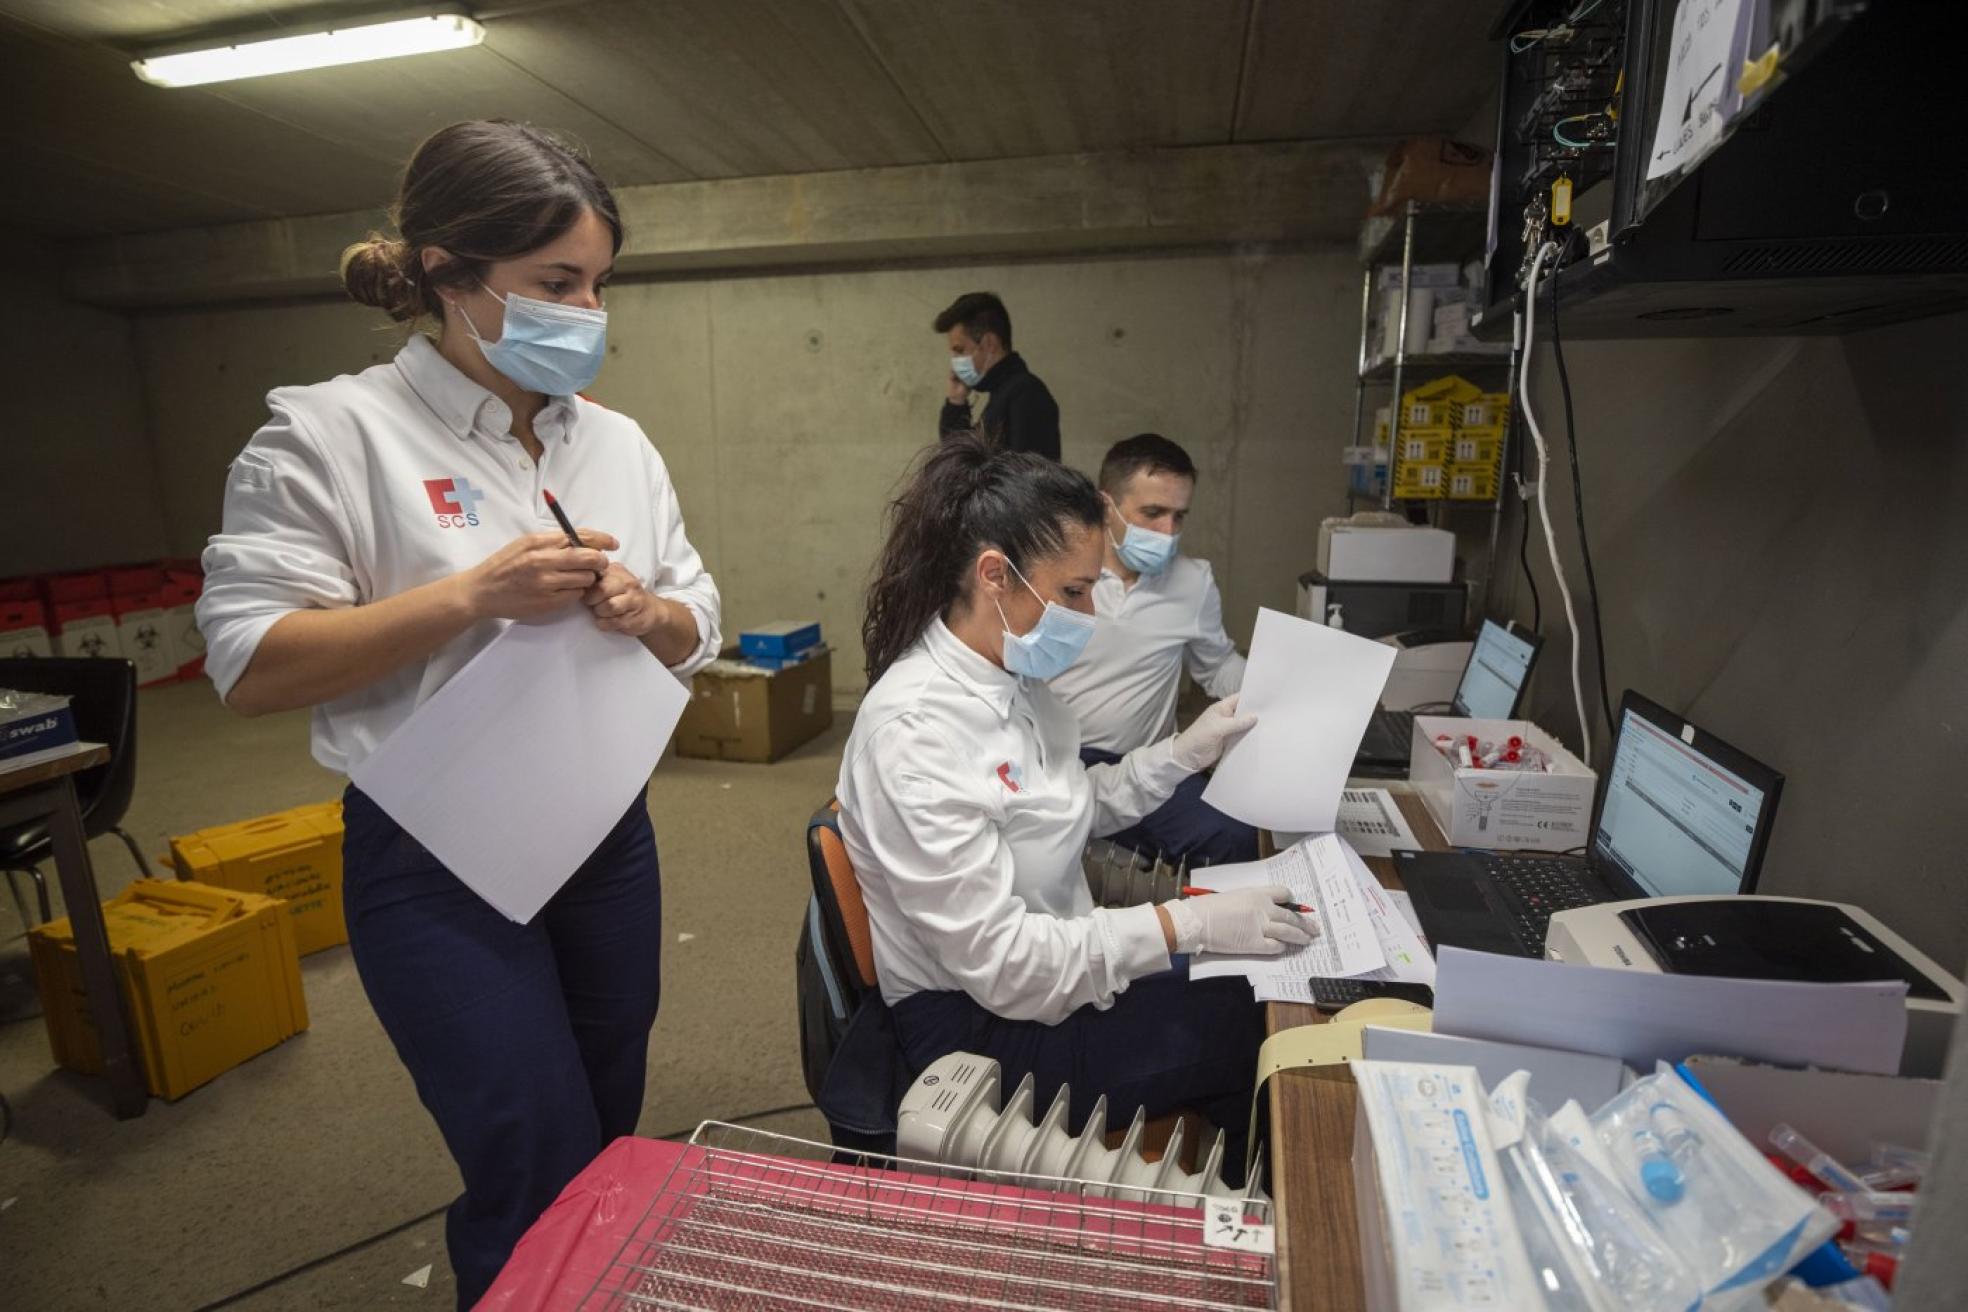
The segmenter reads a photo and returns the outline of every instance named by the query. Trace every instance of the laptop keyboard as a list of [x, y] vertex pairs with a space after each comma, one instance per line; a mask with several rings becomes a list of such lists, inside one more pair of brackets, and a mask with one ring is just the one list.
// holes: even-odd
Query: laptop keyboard
[[1479, 858], [1497, 886], [1504, 891], [1520, 941], [1532, 955], [1541, 956], [1551, 915], [1557, 911], [1596, 904], [1604, 900], [1581, 879], [1578, 866], [1570, 861], [1495, 854]]
[[1414, 713], [1406, 711], [1393, 711], [1377, 708], [1370, 720], [1368, 732], [1364, 736], [1360, 755], [1368, 759], [1406, 762], [1409, 758], [1413, 729]]

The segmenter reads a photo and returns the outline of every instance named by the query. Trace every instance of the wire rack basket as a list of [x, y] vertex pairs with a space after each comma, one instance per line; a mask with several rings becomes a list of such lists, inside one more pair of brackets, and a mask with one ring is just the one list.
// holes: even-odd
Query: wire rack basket
[[[581, 1304], [583, 1309], [635, 1312], [645, 1309], [870, 1309], [929, 1312], [960, 1308], [1042, 1310], [1275, 1308], [1274, 1260], [1268, 1255], [1204, 1244], [1205, 1202], [1198, 1195], [1131, 1190], [1127, 1199], [1102, 1197], [1093, 1185], [986, 1172], [952, 1173], [944, 1166], [872, 1154], [841, 1154], [830, 1146], [717, 1122], [701, 1124], [627, 1242]], [[1272, 1220], [1268, 1201], [1243, 1200], [1243, 1220], [1265, 1226]]]

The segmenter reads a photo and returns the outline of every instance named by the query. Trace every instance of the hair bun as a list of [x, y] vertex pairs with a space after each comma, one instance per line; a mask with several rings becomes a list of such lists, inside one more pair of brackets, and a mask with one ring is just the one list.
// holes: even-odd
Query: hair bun
[[340, 260], [340, 276], [349, 295], [358, 302], [384, 310], [393, 320], [405, 321], [414, 318], [418, 311], [418, 292], [409, 275], [410, 249], [403, 241], [373, 233], [369, 237], [346, 248]]

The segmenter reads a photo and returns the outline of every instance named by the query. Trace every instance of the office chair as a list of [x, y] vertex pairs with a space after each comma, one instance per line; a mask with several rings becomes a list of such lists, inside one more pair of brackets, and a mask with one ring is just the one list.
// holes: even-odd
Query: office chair
[[[838, 803], [830, 801], [812, 816], [806, 827], [806, 847], [812, 891], [795, 959], [803, 1072], [809, 1092], [828, 1117], [830, 1137], [840, 1149], [892, 1153], [894, 1148], [892, 1124], [885, 1130], [873, 1128], [885, 1118], [890, 1122], [907, 1077], [899, 1049], [879, 1014], [870, 1016], [856, 1047], [848, 1055], [869, 1069], [836, 1079], [835, 1089], [859, 1090], [842, 1098], [823, 1098], [828, 1078], [857, 1015], [875, 992], [877, 982], [867, 910], [838, 826]], [[843, 1105], [851, 1106], [851, 1122], [835, 1115]], [[878, 1110], [870, 1104], [886, 1094], [890, 1105]]]
[[[0, 687], [69, 696], [79, 738], [109, 746], [109, 762], [73, 776], [86, 839], [112, 833], [126, 845], [144, 878], [153, 872], [136, 841], [120, 826], [135, 791], [137, 676], [133, 663], [124, 659], [19, 657], [0, 659]], [[24, 922], [27, 917], [15, 876], [26, 872], [35, 881], [41, 921], [53, 919], [47, 881], [38, 866], [52, 856], [53, 845], [45, 823], [35, 822], [0, 831], [0, 863]]]
[[[804, 1076], [811, 1096], [820, 1104], [827, 1075], [853, 1018], [878, 985], [866, 905], [839, 830], [839, 804], [832, 800], [809, 819], [805, 836], [813, 891], [795, 957]], [[1189, 1168], [1193, 1169], [1196, 1146], [1209, 1141], [1210, 1127], [1200, 1113], [1183, 1109], [1147, 1122], [1139, 1152], [1149, 1162], [1159, 1161], [1179, 1121], [1183, 1124]], [[894, 1133], [872, 1134], [828, 1117], [833, 1144], [844, 1150], [894, 1154]], [[1118, 1147], [1127, 1130], [1124, 1124], [1107, 1134], [1107, 1147]], [[899, 1067], [905, 1084], [911, 1073]], [[893, 1058], [903, 1064], [898, 1046]], [[901, 1089], [893, 1090], [898, 1106]]]

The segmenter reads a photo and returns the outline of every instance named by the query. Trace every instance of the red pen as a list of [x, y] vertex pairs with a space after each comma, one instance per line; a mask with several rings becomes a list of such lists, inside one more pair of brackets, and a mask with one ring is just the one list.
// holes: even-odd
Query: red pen
[[[1191, 886], [1182, 886], [1179, 891], [1182, 895], [1188, 897], [1212, 895], [1220, 890]], [[1276, 904], [1302, 914], [1314, 914], [1316, 909], [1310, 906], [1288, 902]]]

